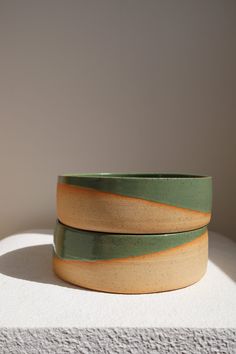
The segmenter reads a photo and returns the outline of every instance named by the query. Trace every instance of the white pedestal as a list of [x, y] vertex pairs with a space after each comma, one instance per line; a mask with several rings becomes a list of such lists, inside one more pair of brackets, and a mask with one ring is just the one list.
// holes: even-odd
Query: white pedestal
[[161, 350], [168, 352], [169, 348], [176, 350], [186, 350], [190, 353], [199, 346], [206, 350], [215, 346], [229, 353], [236, 349], [235, 331], [236, 327], [236, 243], [216, 233], [210, 232], [210, 251], [208, 269], [207, 273], [201, 281], [189, 287], [171, 292], [143, 295], [120, 295], [97, 292], [83, 289], [66, 283], [59, 279], [53, 274], [51, 265], [52, 249], [52, 233], [48, 231], [37, 231], [18, 234], [6, 238], [0, 241], [0, 352], [17, 353], [17, 341], [23, 345], [18, 353], [29, 353], [39, 345], [39, 350], [45, 346], [46, 353], [53, 353], [50, 348], [57, 346], [57, 353], [64, 353], [66, 344], [77, 352], [80, 347], [82, 353], [98, 352], [112, 353], [116, 345], [122, 353], [130, 349], [132, 353], [146, 353]]

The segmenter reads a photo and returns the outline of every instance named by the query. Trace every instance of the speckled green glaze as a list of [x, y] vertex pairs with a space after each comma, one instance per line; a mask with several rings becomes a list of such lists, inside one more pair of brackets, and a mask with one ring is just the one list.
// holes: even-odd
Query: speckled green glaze
[[179, 246], [194, 240], [206, 232], [207, 228], [205, 227], [192, 231], [168, 234], [145, 235], [117, 234], [87, 231], [77, 229], [66, 226], [57, 221], [54, 234], [54, 249], [57, 256], [64, 259], [93, 261], [120, 258], [127, 258], [127, 257], [144, 255], [165, 250]]
[[140, 174], [114, 174], [98, 173], [96, 174], [66, 174], [58, 177], [58, 183], [90, 188], [100, 191], [152, 201], [162, 203], [173, 206], [204, 212], [210, 212], [212, 204], [212, 178], [207, 176], [172, 174], [160, 174], [156, 173]]

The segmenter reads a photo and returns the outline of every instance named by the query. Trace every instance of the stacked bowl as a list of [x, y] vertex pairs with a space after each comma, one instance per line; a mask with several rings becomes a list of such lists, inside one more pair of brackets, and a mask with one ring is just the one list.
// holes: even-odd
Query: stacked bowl
[[54, 234], [54, 250], [53, 265], [55, 273], [62, 279], [74, 284], [84, 287], [102, 291], [118, 293], [147, 293], [171, 290], [184, 287], [194, 283], [203, 276], [207, 268], [208, 252], [208, 238], [207, 227], [211, 217], [212, 189], [212, 178], [207, 176], [167, 174], [113, 174], [101, 173], [99, 174], [71, 174], [59, 176], [57, 186], [57, 221]]

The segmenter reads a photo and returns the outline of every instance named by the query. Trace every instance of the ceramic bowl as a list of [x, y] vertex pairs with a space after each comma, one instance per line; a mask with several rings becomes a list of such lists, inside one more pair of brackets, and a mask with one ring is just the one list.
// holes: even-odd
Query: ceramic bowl
[[54, 254], [53, 263], [55, 273], [64, 280], [83, 287], [107, 292], [122, 293], [145, 293], [165, 291], [184, 287], [196, 282], [204, 275], [207, 266], [208, 252], [208, 235], [206, 227], [191, 231], [178, 233], [145, 235], [104, 233], [74, 229], [57, 222], [54, 234]]
[[209, 223], [211, 217], [212, 177], [191, 175], [161, 174], [149, 174], [89, 174], [63, 175], [58, 177], [57, 192], [57, 212], [59, 220], [66, 225], [81, 229], [117, 233], [132, 233], [137, 234], [175, 232], [191, 230], [205, 226]]

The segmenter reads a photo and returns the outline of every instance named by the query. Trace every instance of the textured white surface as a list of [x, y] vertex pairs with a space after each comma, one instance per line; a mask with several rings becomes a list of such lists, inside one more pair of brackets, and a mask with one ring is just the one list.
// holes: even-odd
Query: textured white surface
[[39, 353], [48, 354], [99, 354], [103, 353], [108, 354], [148, 354], [171, 354], [236, 354], [236, 330], [232, 329], [188, 329], [184, 328], [172, 329], [159, 329], [151, 328], [147, 329], [135, 328], [84, 329], [70, 328], [25, 329], [10, 329], [0, 329], [0, 350], [1, 354], [35, 354]]
[[201, 281], [190, 287], [170, 292], [146, 295], [119, 295], [96, 292], [79, 288], [66, 283], [54, 276], [51, 267], [52, 245], [52, 232], [38, 231], [19, 234], [11, 236], [0, 241], [0, 250], [1, 254], [0, 261], [0, 327], [75, 327], [79, 328], [92, 327], [156, 327], [161, 328], [165, 327], [174, 328], [182, 327], [195, 328], [236, 328], [236, 286], [235, 282], [236, 274], [236, 243], [216, 233], [210, 233], [210, 257], [207, 273]]

